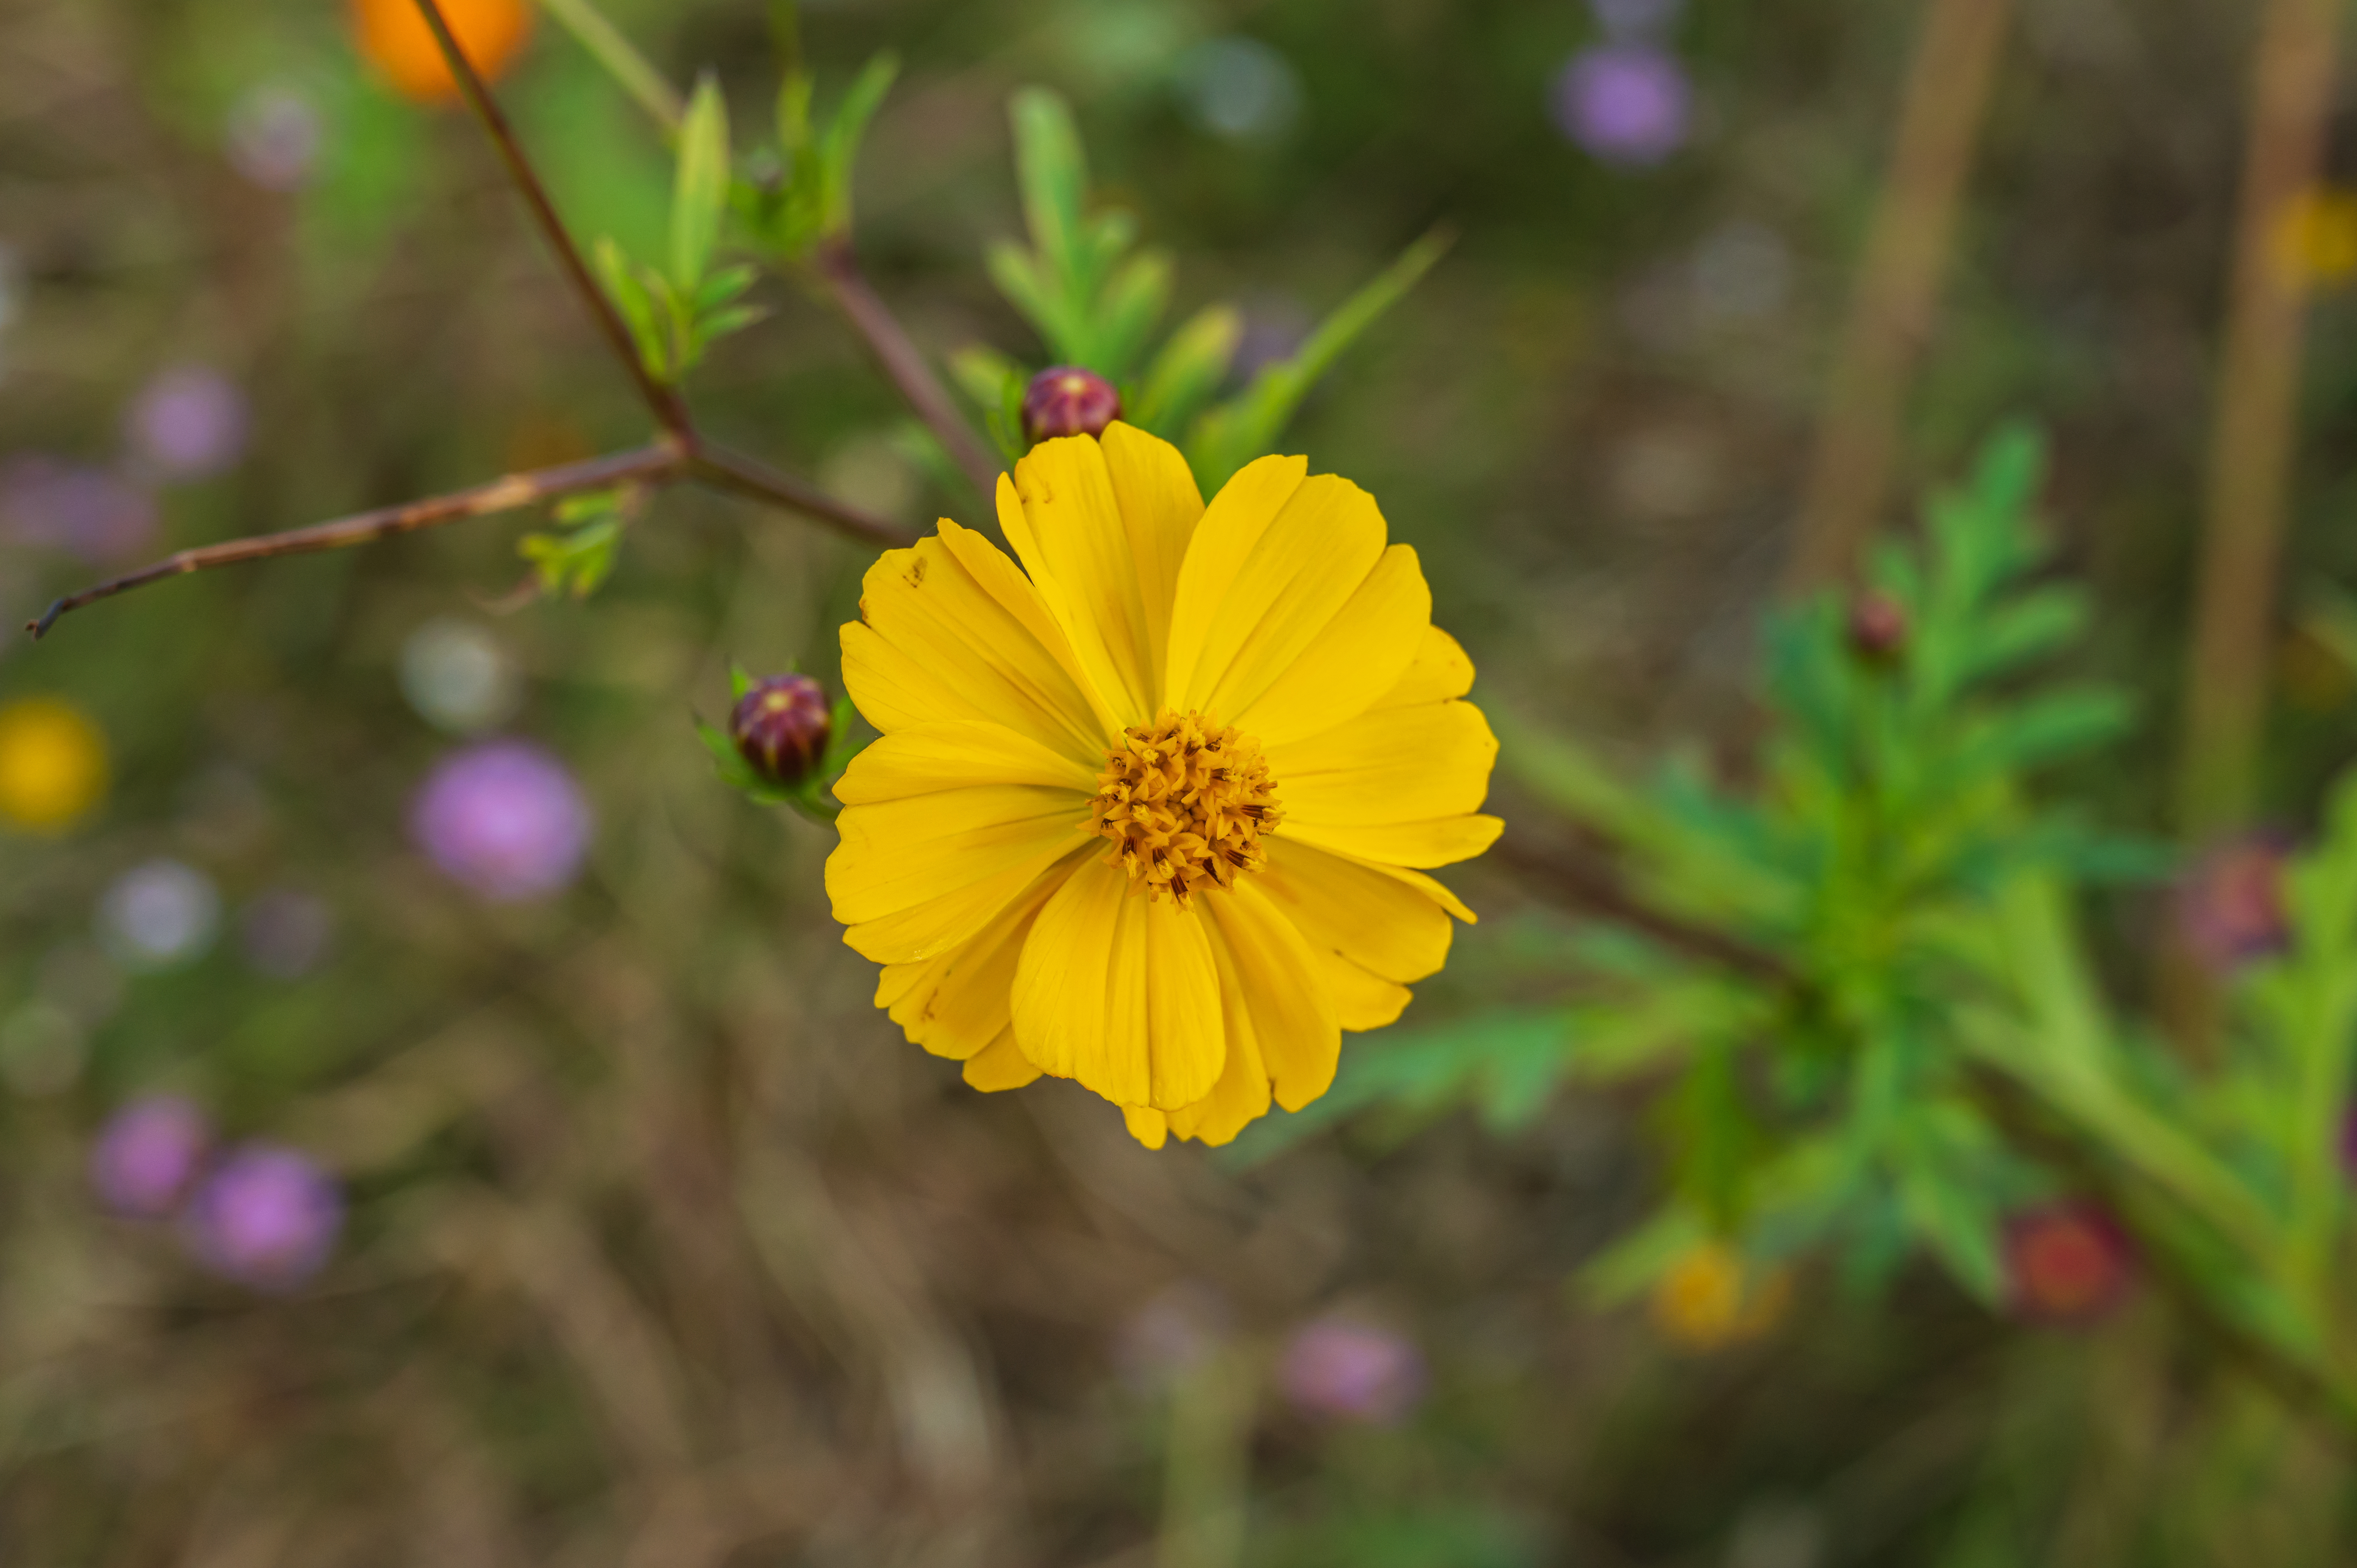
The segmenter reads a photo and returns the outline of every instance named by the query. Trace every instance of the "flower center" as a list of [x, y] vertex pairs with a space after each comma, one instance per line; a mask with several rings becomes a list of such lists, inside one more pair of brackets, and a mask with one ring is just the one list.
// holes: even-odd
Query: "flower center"
[[1273, 780], [1256, 742], [1195, 712], [1181, 715], [1166, 711], [1154, 725], [1131, 726], [1108, 756], [1087, 827], [1116, 844], [1105, 863], [1123, 865], [1152, 898], [1168, 892], [1182, 909], [1200, 886], [1232, 886], [1237, 875], [1265, 865], [1259, 835], [1283, 820]]

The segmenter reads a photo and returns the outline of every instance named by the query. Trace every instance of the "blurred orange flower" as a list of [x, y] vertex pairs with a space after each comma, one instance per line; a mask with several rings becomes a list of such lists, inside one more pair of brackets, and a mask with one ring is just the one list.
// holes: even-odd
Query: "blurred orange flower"
[[55, 832], [70, 826], [97, 803], [106, 789], [108, 770], [105, 743], [99, 730], [78, 708], [54, 698], [31, 698], [0, 707], [0, 822], [32, 832]]
[[1660, 1277], [1651, 1302], [1652, 1320], [1667, 1338], [1692, 1350], [1713, 1350], [1765, 1336], [1781, 1319], [1790, 1300], [1790, 1277], [1781, 1270], [1753, 1271], [1733, 1249], [1716, 1241], [1700, 1244], [1688, 1251]]
[[[414, 0], [351, 0], [351, 17], [360, 51], [396, 91], [417, 102], [438, 102], [457, 96], [457, 84]], [[500, 77], [521, 51], [532, 30], [533, 14], [530, 0], [439, 0], [442, 13], [467, 56], [487, 81]]]

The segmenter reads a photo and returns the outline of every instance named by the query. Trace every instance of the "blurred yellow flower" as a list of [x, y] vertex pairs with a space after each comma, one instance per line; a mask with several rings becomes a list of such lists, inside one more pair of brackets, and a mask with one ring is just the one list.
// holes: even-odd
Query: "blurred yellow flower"
[[1411, 999], [1407, 984], [1441, 968], [1464, 905], [1423, 870], [1480, 854], [1502, 824], [1480, 813], [1497, 745], [1467, 693], [1474, 670], [1455, 641], [1429, 623], [1430, 596], [1412, 548], [1392, 543], [1372, 498], [1297, 457], [1266, 456], [1241, 470], [1206, 507], [1182, 456], [1167, 443], [1117, 422], [1103, 433], [1043, 442], [999, 483], [997, 514], [1022, 565], [950, 520], [913, 548], [888, 552], [866, 576], [859, 620], [842, 628], [845, 684], [881, 736], [837, 784], [842, 843], [827, 863], [827, 885], [850, 946], [884, 965], [877, 1002], [927, 1051], [962, 1060], [974, 1088], [1011, 1090], [1045, 1073], [1073, 1079], [1122, 1107], [1130, 1132], [1154, 1148], [1172, 1133], [1222, 1144], [1275, 1103], [1297, 1110], [1326, 1091], [1337, 1065], [1340, 1032], [1389, 1025]]
[[2328, 187], [2309, 190], [2294, 200], [2286, 218], [2285, 248], [2290, 263], [2300, 276], [2314, 284], [2341, 284], [2357, 275], [2357, 192]]
[[61, 832], [94, 806], [105, 791], [108, 772], [105, 744], [100, 731], [79, 709], [54, 698], [31, 698], [0, 707], [0, 821], [34, 832]]
[[1739, 1254], [1723, 1243], [1713, 1241], [1695, 1246], [1668, 1269], [1656, 1283], [1652, 1300], [1652, 1319], [1666, 1337], [1691, 1349], [1711, 1350], [1762, 1337], [1775, 1327], [1790, 1301], [1790, 1278], [1781, 1270], [1749, 1271]]
[[[360, 50], [366, 59], [404, 96], [424, 103], [455, 98], [457, 86], [414, 0], [351, 0], [351, 19]], [[443, 16], [468, 59], [488, 81], [501, 75], [528, 39], [533, 20], [532, 0], [439, 0]]]

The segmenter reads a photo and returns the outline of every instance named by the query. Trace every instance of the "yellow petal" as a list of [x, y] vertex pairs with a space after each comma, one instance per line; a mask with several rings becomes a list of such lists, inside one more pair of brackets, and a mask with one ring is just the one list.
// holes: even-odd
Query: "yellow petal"
[[1219, 1079], [1224, 1053], [1216, 969], [1200, 915], [1132, 893], [1126, 873], [1098, 859], [1083, 863], [1043, 908], [1022, 952], [1012, 996], [1017, 1039], [1027, 1056], [1049, 1074], [1073, 1079], [1116, 1103], [1170, 1109], [1201, 1099]]
[[860, 712], [884, 734], [943, 719], [997, 723], [1093, 767], [1119, 727], [1031, 584], [990, 542], [943, 519], [937, 536], [884, 554], [864, 578], [860, 620], [842, 628], [845, 686]]
[[1010, 995], [1021, 948], [1041, 908], [1068, 873], [1058, 867], [1025, 891], [966, 940], [924, 961], [886, 965], [880, 974], [876, 1001], [915, 1043], [933, 1055], [965, 1060], [984, 1050], [1010, 1029]]
[[1401, 683], [1429, 631], [1430, 595], [1413, 548], [1401, 543], [1386, 549], [1350, 599], [1305, 650], [1259, 696], [1226, 721], [1268, 747], [1329, 730], [1368, 709]]
[[[1384, 552], [1385, 523], [1371, 495], [1338, 476], [1321, 475], [1305, 480], [1265, 528], [1206, 617], [1200, 651], [1182, 681], [1177, 678], [1178, 620], [1196, 612], [1189, 599], [1199, 589], [1182, 570], [1178, 607], [1174, 610], [1172, 708], [1223, 715], [1243, 712], [1262, 696], [1312, 645], [1361, 585]], [[1197, 541], [1211, 532], [1209, 511]], [[1399, 669], [1414, 649], [1402, 650]]]
[[1082, 814], [1097, 787], [1097, 771], [1005, 725], [975, 720], [943, 720], [920, 724], [886, 735], [856, 755], [833, 791], [845, 807], [861, 806], [985, 784], [1029, 785], [1076, 792]]
[[1247, 1018], [1277, 1103], [1296, 1111], [1323, 1094], [1331, 1083], [1339, 1058], [1340, 1033], [1333, 1002], [1324, 984], [1322, 969], [1302, 934], [1275, 905], [1250, 881], [1203, 896], [1223, 948], [1223, 978], [1234, 988], [1226, 998], [1232, 1021], [1240, 1010]]
[[1194, 688], [1196, 669], [1215, 618], [1262, 536], [1304, 483], [1308, 466], [1306, 457], [1269, 456], [1259, 458], [1236, 473], [1210, 502], [1189, 542], [1181, 568], [1173, 608], [1162, 705], [1186, 709], [1178, 695]]
[[1398, 682], [1371, 707], [1370, 712], [1415, 705], [1465, 696], [1476, 677], [1473, 664], [1455, 639], [1438, 627], [1425, 626], [1415, 657]]
[[1144, 614], [1143, 637], [1149, 667], [1148, 696], [1158, 702], [1163, 684], [1163, 669], [1178, 580], [1189, 541], [1206, 509], [1190, 469], [1177, 446], [1118, 421], [1105, 430], [1100, 443], [1135, 561]]
[[1168, 1122], [1163, 1112], [1149, 1107], [1125, 1105], [1121, 1107], [1126, 1128], [1136, 1140], [1151, 1151], [1163, 1148], [1168, 1133]]
[[1480, 710], [1467, 702], [1454, 701], [1371, 713], [1308, 738], [1264, 747], [1288, 831], [1297, 823], [1323, 828], [1361, 826], [1459, 816], [1478, 810], [1487, 794], [1498, 745]]
[[844, 809], [836, 822], [843, 840], [828, 859], [824, 875], [836, 918], [847, 927], [846, 941], [878, 962], [899, 962], [931, 957], [972, 935], [1056, 861], [1091, 843], [1082, 827], [1086, 803], [1071, 789], [1010, 785], [984, 785]]
[[1384, 870], [1279, 837], [1266, 841], [1269, 865], [1253, 880], [1286, 916], [1314, 950], [1340, 956], [1382, 978], [1397, 983], [1411, 983], [1438, 971], [1446, 961], [1453, 933], [1448, 911], [1429, 891]]
[[1430, 868], [1464, 861], [1483, 854], [1502, 832], [1502, 819], [1486, 815], [1467, 815], [1416, 822], [1365, 825], [1339, 825], [1285, 822], [1278, 832], [1302, 843], [1387, 866]]
[[1319, 954], [1329, 991], [1334, 997], [1338, 1022], [1344, 1030], [1363, 1031], [1384, 1027], [1396, 1021], [1413, 997], [1407, 986], [1382, 978], [1333, 950]]
[[1220, 970], [1222, 1014], [1226, 1036], [1226, 1056], [1221, 1078], [1208, 1095], [1194, 1104], [1168, 1112], [1168, 1132], [1183, 1139], [1196, 1139], [1214, 1147], [1232, 1142], [1242, 1129], [1266, 1113], [1272, 1102], [1270, 1074], [1262, 1056], [1251, 1010], [1244, 1003], [1242, 982], [1224, 941], [1215, 940], [1212, 950]]
[[1017, 464], [1011, 479], [1002, 478], [996, 500], [1003, 528], [1094, 682], [1128, 724], [1153, 718], [1160, 683], [1157, 673], [1177, 566], [1201, 511], [1200, 498], [1178, 454], [1142, 432], [1127, 431], [1104, 442], [1084, 435], [1043, 441]]
[[963, 1075], [969, 1086], [983, 1092], [996, 1092], [1022, 1088], [1041, 1076], [1039, 1069], [1024, 1057], [1016, 1044], [1011, 1026], [1002, 1031], [985, 1048], [965, 1060]]

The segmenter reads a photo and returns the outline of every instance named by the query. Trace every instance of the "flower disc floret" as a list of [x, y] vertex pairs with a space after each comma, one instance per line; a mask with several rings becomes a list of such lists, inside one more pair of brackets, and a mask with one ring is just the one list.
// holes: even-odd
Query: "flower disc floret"
[[1090, 831], [1115, 843], [1105, 863], [1123, 867], [1151, 899], [1168, 895], [1184, 910], [1200, 886], [1232, 887], [1239, 874], [1262, 869], [1267, 859], [1259, 836], [1279, 825], [1283, 817], [1268, 767], [1256, 742], [1193, 712], [1179, 715], [1166, 711], [1154, 725], [1128, 726], [1119, 747], [1110, 749], [1091, 808]]

